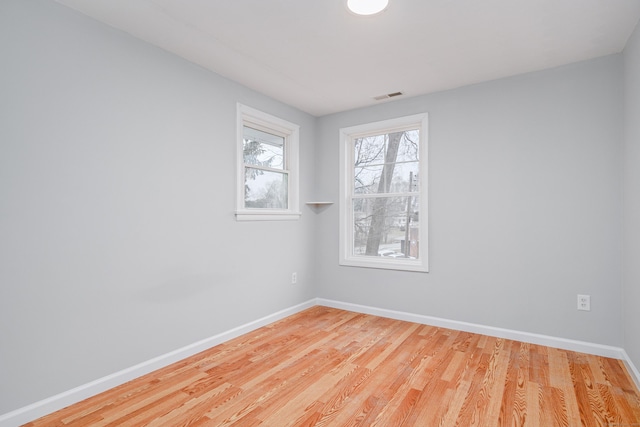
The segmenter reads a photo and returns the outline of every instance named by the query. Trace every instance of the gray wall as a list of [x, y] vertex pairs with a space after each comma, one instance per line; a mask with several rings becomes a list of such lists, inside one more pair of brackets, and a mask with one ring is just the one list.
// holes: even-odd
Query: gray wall
[[[0, 243], [0, 415], [7, 412], [301, 302], [314, 296], [312, 245], [314, 213], [304, 206], [301, 221], [244, 223], [235, 222], [235, 123], [237, 101], [301, 125], [301, 201], [309, 200], [313, 183], [315, 118], [274, 101], [50, 1], [1, 0], [0, 9]], [[290, 285], [292, 271], [298, 272], [298, 286]]]
[[[416, 273], [338, 266], [338, 206], [334, 206], [321, 215], [317, 235], [319, 264], [317, 284], [320, 297], [498, 327], [617, 346], [623, 345], [621, 305], [621, 179], [622, 132], [623, 124], [622, 56], [615, 55], [568, 66], [324, 117], [318, 121], [319, 150], [317, 191], [321, 198], [338, 201], [339, 128], [421, 112], [429, 112], [429, 189], [430, 273]], [[577, 293], [591, 294], [592, 312], [576, 311]]]
[[[640, 367], [639, 318], [635, 303], [639, 302], [640, 211], [639, 80], [640, 59], [638, 30], [625, 53], [564, 67], [315, 119], [47, 0], [3, 0], [0, 4], [0, 267], [0, 415], [316, 296], [439, 317], [624, 347]], [[238, 101], [301, 125], [301, 200], [338, 200], [338, 128], [420, 112], [430, 113], [430, 273], [413, 273], [338, 266], [338, 205], [316, 212], [304, 206], [301, 221], [246, 223], [235, 222], [235, 108]], [[625, 264], [622, 268], [622, 150], [625, 154]], [[576, 311], [576, 293], [592, 294], [592, 312]], [[289, 284], [292, 271], [298, 271], [298, 286]], [[623, 104], [628, 118], [623, 127]], [[624, 321], [620, 308], [626, 300]]]
[[625, 115], [624, 177], [624, 285], [624, 314], [625, 340], [624, 347], [632, 360], [636, 368], [640, 369], [640, 223], [640, 23], [624, 49]]

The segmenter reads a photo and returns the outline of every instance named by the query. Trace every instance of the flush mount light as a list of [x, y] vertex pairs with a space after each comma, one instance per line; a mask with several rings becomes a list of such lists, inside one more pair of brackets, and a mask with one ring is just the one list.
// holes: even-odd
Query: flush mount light
[[347, 0], [347, 5], [350, 11], [356, 14], [361, 15], [372, 15], [378, 13], [382, 11], [386, 8], [388, 4], [388, 0]]

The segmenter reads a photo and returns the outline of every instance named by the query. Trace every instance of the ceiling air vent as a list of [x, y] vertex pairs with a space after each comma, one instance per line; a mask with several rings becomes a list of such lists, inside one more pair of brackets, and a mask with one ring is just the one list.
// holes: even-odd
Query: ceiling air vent
[[403, 93], [401, 92], [393, 92], [395, 93], [391, 93], [374, 97], [374, 99], [378, 101], [395, 97], [403, 95]]

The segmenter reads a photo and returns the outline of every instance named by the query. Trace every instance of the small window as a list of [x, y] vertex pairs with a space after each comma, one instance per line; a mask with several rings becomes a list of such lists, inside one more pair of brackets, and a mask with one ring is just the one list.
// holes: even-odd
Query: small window
[[298, 197], [298, 148], [299, 126], [243, 105], [238, 104], [238, 178], [236, 219], [241, 220], [281, 220], [296, 219], [300, 217]]
[[341, 145], [340, 264], [352, 266], [419, 271], [428, 271], [427, 250], [427, 114], [413, 116], [341, 129]]

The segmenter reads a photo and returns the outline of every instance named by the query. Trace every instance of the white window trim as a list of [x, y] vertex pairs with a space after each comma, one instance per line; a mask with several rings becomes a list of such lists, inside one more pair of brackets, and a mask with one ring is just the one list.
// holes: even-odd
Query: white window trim
[[[411, 271], [428, 272], [428, 143], [428, 113], [420, 114], [349, 127], [340, 129], [340, 233], [339, 264], [347, 266]], [[354, 164], [352, 142], [356, 138], [371, 135], [379, 135], [381, 131], [386, 133], [404, 129], [410, 126], [420, 129], [419, 153], [420, 207], [419, 249], [420, 253], [418, 259], [389, 259], [384, 257], [358, 256], [353, 254], [353, 239], [352, 180]]]
[[[237, 154], [237, 167], [236, 186], [237, 190], [235, 215], [238, 221], [268, 220], [298, 220], [301, 214], [299, 204], [299, 126], [287, 121], [239, 103], [237, 103], [237, 138], [236, 142]], [[285, 149], [286, 169], [288, 173], [288, 209], [248, 209], [244, 207], [245, 176], [244, 171], [243, 138], [243, 128], [246, 123], [253, 123], [265, 128], [273, 130], [286, 136]]]

